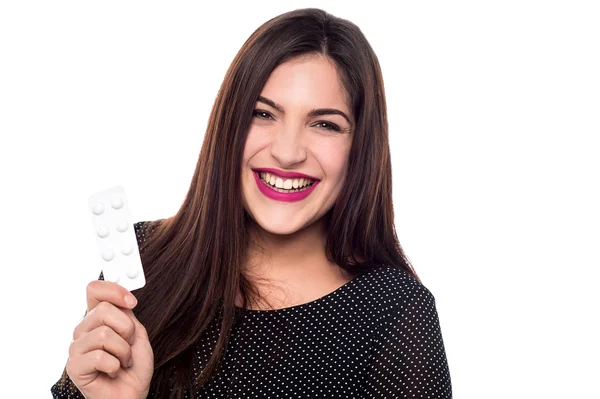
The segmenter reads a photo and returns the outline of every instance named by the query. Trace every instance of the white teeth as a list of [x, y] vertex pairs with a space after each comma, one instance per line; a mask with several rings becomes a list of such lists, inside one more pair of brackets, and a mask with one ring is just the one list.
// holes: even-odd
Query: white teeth
[[280, 189], [284, 189], [288, 190], [295, 189], [300, 189], [314, 182], [310, 179], [305, 178], [285, 179], [273, 174], [266, 172], [259, 172], [259, 175], [262, 180], [269, 183], [270, 185]]

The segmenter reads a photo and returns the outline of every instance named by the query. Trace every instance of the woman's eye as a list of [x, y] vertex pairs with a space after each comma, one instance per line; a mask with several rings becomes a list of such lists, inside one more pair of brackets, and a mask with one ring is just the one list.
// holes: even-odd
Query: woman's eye
[[[271, 118], [273, 117], [267, 112], [262, 110], [254, 110], [253, 112], [253, 116], [258, 116], [262, 119], [266, 119]], [[264, 114], [268, 116], [267, 118], [263, 117], [262, 114]]]
[[324, 129], [329, 130], [339, 131], [341, 130], [340, 127], [332, 123], [324, 121], [320, 121], [316, 124], [320, 125], [324, 125], [323, 124], [330, 126], [330, 127]]
[[[320, 127], [322, 127], [326, 130], [339, 131], [341, 131], [341, 128], [335, 124], [325, 121], [320, 121], [316, 123], [316, 125], [320, 125]], [[273, 119], [272, 115], [268, 112], [263, 110], [255, 109], [253, 112], [253, 117], [257, 117], [261, 119]], [[326, 127], [322, 126], [326, 125]]]

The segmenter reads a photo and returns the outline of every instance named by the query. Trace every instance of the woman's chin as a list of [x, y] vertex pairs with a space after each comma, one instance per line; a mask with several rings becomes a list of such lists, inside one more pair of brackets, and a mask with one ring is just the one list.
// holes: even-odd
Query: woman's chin
[[300, 230], [301, 226], [283, 222], [279, 221], [259, 221], [257, 223], [259, 227], [269, 233], [279, 235], [289, 235], [295, 233]]

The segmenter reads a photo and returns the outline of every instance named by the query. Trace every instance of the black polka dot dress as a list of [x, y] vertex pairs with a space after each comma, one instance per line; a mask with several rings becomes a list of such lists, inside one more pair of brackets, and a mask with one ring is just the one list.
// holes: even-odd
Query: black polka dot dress
[[[434, 297], [426, 287], [401, 269], [381, 266], [355, 278], [331, 293], [314, 301], [296, 306], [275, 310], [252, 310], [238, 308], [241, 321], [234, 326], [222, 369], [214, 380], [195, 394], [200, 398], [438, 398], [452, 398], [451, 380]], [[197, 346], [198, 364], [193, 366], [197, 374], [208, 360], [218, 335], [218, 320], [214, 321], [205, 341]], [[54, 398], [81, 398], [69, 379], [68, 386], [62, 391], [56, 383], [51, 389]], [[149, 398], [155, 398], [151, 391]]]

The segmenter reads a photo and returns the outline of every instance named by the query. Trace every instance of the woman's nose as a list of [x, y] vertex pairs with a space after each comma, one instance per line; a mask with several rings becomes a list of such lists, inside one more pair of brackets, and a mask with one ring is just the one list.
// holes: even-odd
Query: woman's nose
[[278, 160], [279, 164], [283, 167], [290, 166], [302, 162], [306, 159], [306, 150], [303, 135], [300, 128], [296, 129], [289, 129], [281, 131], [275, 135], [271, 144], [271, 155]]

